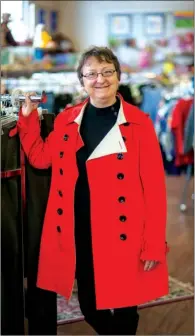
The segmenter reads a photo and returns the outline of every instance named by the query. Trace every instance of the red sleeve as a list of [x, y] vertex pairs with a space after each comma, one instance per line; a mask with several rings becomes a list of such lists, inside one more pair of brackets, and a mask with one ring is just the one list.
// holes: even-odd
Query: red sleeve
[[173, 109], [172, 114], [171, 128], [174, 129], [179, 127], [181, 123], [181, 119], [183, 107], [183, 101], [181, 98], [176, 104]]
[[40, 122], [38, 112], [39, 111], [35, 110], [27, 117], [24, 117], [20, 111], [19, 118], [17, 124], [17, 128], [22, 146], [27, 157], [31, 165], [36, 168], [43, 169], [48, 168], [51, 164], [51, 145], [52, 139], [54, 135], [54, 131], [49, 134], [45, 141], [41, 138], [40, 131]]
[[183, 154], [183, 131], [182, 122], [183, 110], [185, 106], [185, 102], [181, 99], [180, 99], [175, 106], [172, 112], [172, 116], [171, 127], [176, 138], [176, 152], [179, 154]]
[[165, 175], [162, 157], [160, 148], [152, 122], [147, 116], [141, 131], [140, 148], [140, 176], [143, 188], [145, 207], [145, 221], [141, 259], [144, 260], [150, 260], [163, 261], [165, 258], [167, 249], [166, 238], [167, 203], [166, 198], [166, 192]]

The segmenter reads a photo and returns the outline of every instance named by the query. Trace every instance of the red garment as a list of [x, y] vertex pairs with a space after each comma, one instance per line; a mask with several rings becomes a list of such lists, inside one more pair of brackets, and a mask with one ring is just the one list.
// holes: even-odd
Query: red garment
[[[91, 223], [96, 299], [97, 309], [105, 309], [137, 305], [167, 294], [168, 290], [168, 274], [166, 258], [166, 194], [164, 170], [160, 149], [151, 120], [145, 114], [135, 107], [127, 103], [121, 97], [121, 102], [127, 123], [117, 126], [118, 134], [126, 138], [125, 145], [128, 151], [123, 153], [123, 159], [119, 159], [116, 152], [86, 161], [91, 199]], [[79, 126], [74, 120], [79, 114], [85, 102], [67, 109], [59, 114], [55, 121], [54, 130], [44, 144], [40, 136], [39, 118], [36, 110], [28, 117], [19, 116], [18, 129], [24, 150], [31, 164], [38, 168], [46, 168], [52, 165], [52, 180], [42, 235], [37, 283], [38, 287], [56, 292], [69, 299], [71, 295], [75, 276], [74, 207], [74, 190], [78, 174], [75, 152], [84, 144], [78, 132]], [[144, 271], [144, 265], [142, 260], [159, 260], [160, 264], [153, 271]], [[126, 215], [126, 222], [120, 221], [118, 217]], [[125, 202], [118, 202], [121, 196], [125, 197]], [[119, 178], [119, 174], [123, 174], [123, 179]]]
[[178, 166], [192, 164], [194, 161], [194, 153], [192, 149], [188, 154], [184, 154], [184, 130], [185, 124], [189, 114], [191, 106], [193, 102], [193, 99], [180, 99], [177, 103], [173, 110], [172, 116], [171, 127], [172, 130], [175, 137], [175, 153], [176, 151], [175, 165]]

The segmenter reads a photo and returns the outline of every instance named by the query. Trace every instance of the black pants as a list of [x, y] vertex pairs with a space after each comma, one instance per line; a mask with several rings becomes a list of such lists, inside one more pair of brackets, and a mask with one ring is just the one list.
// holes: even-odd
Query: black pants
[[92, 269], [88, 269], [86, 273], [78, 271], [78, 266], [76, 275], [77, 277], [78, 293], [78, 297], [81, 311], [84, 316], [87, 323], [100, 335], [135, 335], [137, 329], [139, 318], [137, 311], [137, 306], [115, 309], [113, 311], [109, 310], [96, 310], [95, 295], [93, 275]]

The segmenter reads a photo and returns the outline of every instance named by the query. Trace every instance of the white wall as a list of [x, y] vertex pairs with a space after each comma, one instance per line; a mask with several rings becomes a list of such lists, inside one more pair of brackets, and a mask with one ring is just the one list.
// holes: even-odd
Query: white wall
[[31, 3], [35, 3], [36, 5], [42, 7], [40, 8], [49, 9], [58, 9], [59, 5], [59, 2], [61, 1], [55, 1], [57, 0], [53, 1], [45, 1], [38, 0], [34, 1], [30, 1]]
[[59, 30], [71, 38], [77, 49], [82, 51], [90, 45], [107, 45], [108, 33], [108, 14], [117, 13], [138, 13], [136, 20], [136, 32], [131, 32], [140, 38], [144, 38], [144, 29], [142, 29], [139, 13], [148, 12], [167, 12], [167, 22], [165, 34], [165, 38], [169, 36], [173, 33], [173, 21], [171, 15], [169, 13], [176, 11], [193, 11], [193, 1], [175, 1], [170, 1], [59, 1], [60, 17], [59, 26]]

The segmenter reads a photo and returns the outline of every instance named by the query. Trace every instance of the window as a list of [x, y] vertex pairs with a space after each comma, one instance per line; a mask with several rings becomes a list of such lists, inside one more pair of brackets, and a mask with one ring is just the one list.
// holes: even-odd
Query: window
[[21, 42], [25, 41], [28, 37], [32, 37], [33, 36], [34, 28], [34, 24], [35, 14], [33, 8], [33, 4], [29, 6], [29, 1], [1, 1], [1, 13], [7, 13], [11, 14], [11, 20], [12, 20], [8, 25], [11, 31], [14, 38], [17, 42]]
[[7, 13], [11, 14], [11, 15], [13, 22], [17, 20], [19, 20], [23, 19], [23, 2], [25, 1], [1, 1], [1, 13]]

